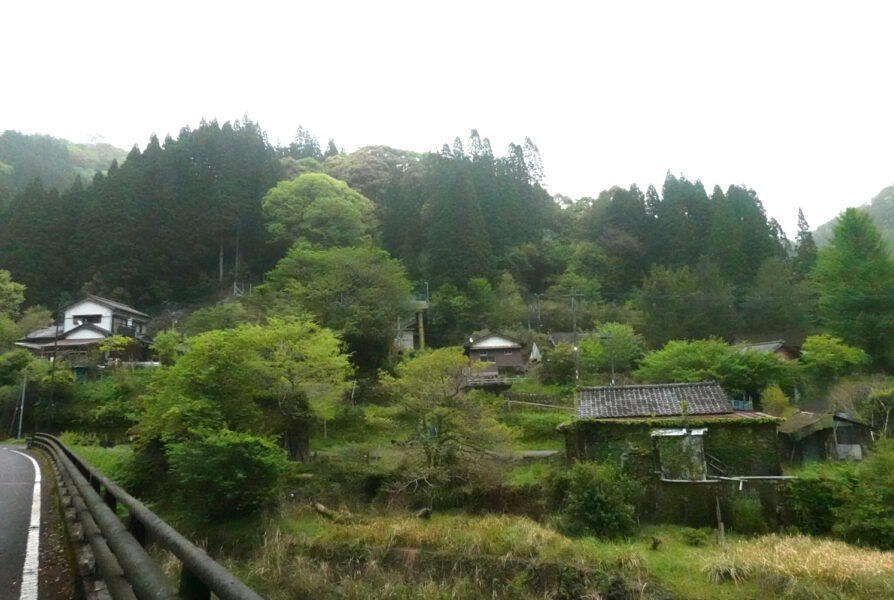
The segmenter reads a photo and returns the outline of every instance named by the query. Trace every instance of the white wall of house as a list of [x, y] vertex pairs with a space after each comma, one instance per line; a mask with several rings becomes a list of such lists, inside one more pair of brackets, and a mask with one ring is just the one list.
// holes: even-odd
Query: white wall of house
[[[79, 316], [96, 315], [101, 315], [100, 321], [94, 324], [107, 330], [111, 330], [112, 326], [112, 310], [107, 307], [90, 300], [84, 300], [67, 308], [65, 312], [64, 328], [63, 332], [68, 332], [81, 324], [81, 322], [75, 318]], [[88, 332], [92, 334], [86, 337], [97, 337], [96, 332]]]

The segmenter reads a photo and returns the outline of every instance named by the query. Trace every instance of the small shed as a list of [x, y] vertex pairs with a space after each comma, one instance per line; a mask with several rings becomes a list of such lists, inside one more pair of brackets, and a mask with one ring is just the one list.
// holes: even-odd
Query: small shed
[[865, 456], [873, 440], [873, 428], [866, 424], [849, 418], [843, 414], [833, 413], [816, 413], [801, 411], [789, 417], [778, 429], [781, 457], [785, 460], [792, 463], [853, 458], [859, 460]]
[[467, 353], [472, 360], [490, 364], [485, 368], [485, 372], [512, 373], [523, 371], [525, 363], [522, 351], [522, 343], [497, 333], [489, 333], [476, 338], [471, 338], [466, 346]]

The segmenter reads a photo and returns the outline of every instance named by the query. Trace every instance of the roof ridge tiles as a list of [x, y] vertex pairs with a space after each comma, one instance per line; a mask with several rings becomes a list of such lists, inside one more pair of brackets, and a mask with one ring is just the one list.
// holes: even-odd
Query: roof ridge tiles
[[668, 383], [646, 384], [619, 385], [597, 386], [589, 386], [581, 387], [581, 390], [601, 390], [624, 389], [628, 390], [642, 388], [658, 388], [681, 387], [705, 387], [719, 385], [714, 381], [703, 381], [699, 382], [678, 382]]

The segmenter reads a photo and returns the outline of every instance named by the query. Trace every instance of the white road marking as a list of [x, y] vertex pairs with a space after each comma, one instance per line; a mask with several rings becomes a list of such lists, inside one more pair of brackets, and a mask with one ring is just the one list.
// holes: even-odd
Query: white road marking
[[34, 466], [35, 474], [35, 480], [32, 500], [31, 515], [21, 587], [20, 600], [37, 600], [39, 556], [38, 552], [41, 506], [41, 472], [37, 461], [27, 454], [14, 450], [10, 450], [30, 460]]

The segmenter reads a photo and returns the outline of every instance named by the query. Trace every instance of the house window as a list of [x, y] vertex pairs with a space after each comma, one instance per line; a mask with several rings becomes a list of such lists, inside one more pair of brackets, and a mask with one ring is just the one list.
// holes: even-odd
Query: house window
[[504, 351], [504, 355], [510, 356], [513, 355], [513, 350], [511, 349], [507, 349], [505, 350]]
[[703, 443], [703, 437], [707, 429], [654, 429], [651, 434], [656, 451], [660, 470], [661, 478], [665, 480], [686, 481], [701, 481], [707, 479], [707, 471]]
[[479, 360], [482, 362], [495, 362], [495, 356], [486, 352], [482, 352], [480, 353], [479, 354]]
[[97, 324], [101, 323], [102, 315], [75, 315], [73, 318], [73, 323], [76, 325], [81, 325], [87, 323]]

